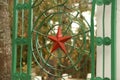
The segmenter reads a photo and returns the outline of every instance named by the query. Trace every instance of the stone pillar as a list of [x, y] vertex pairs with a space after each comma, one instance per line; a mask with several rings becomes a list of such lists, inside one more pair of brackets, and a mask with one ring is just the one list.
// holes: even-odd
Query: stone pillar
[[0, 80], [11, 80], [11, 32], [9, 22], [9, 18], [8, 3], [5, 1], [7, 0], [0, 0]]

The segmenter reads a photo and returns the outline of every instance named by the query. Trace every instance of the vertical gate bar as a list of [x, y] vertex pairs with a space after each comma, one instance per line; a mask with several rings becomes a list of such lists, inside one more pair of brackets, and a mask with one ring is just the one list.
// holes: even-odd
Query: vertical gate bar
[[90, 39], [91, 43], [90, 44], [91, 58], [91, 71], [92, 77], [91, 75], [91, 80], [94, 80], [95, 76], [95, 51], [94, 38], [94, 18], [95, 10], [95, 6], [96, 0], [93, 0], [92, 5], [91, 19], [91, 26], [90, 31], [91, 29], [90, 33], [91, 33]]
[[[22, 56], [23, 52], [23, 44], [21, 44], [21, 48], [20, 55], [20, 73], [22, 73], [22, 60], [23, 54]], [[24, 30], [24, 8], [22, 11], [22, 32], [21, 30], [22, 37], [20, 38], [23, 38]], [[24, 0], [22, 0], [22, 4], [24, 4]]]
[[117, 4], [117, 0], [112, 0], [112, 3], [111, 10], [112, 8], [111, 13], [111, 39], [112, 43], [111, 44], [111, 80], [116, 80], [116, 16], [117, 6], [116, 2]]
[[14, 24], [13, 22], [12, 35], [12, 80], [16, 80], [14, 79], [14, 75], [16, 72], [16, 66], [17, 62], [16, 64], [17, 58], [17, 45], [15, 39], [16, 41], [17, 35], [18, 21], [18, 12], [16, 8], [18, 1], [19, 0], [14, 0], [14, 4], [13, 13], [13, 20]]
[[29, 26], [28, 24], [28, 51], [27, 64], [27, 71], [28, 75], [31, 75], [31, 69], [32, 55], [32, 35], [33, 21], [33, 14], [32, 5], [33, 1], [31, 0], [29, 0], [29, 9], [28, 22]]

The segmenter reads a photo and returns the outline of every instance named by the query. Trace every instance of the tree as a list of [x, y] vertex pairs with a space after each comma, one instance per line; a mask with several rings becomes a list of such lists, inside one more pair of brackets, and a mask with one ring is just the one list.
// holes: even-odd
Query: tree
[[11, 71], [11, 35], [10, 37], [11, 32], [9, 22], [9, 15], [8, 8], [8, 4], [7, 0], [0, 0], [0, 80], [12, 80], [10, 79], [11, 77], [11, 73], [10, 75]]

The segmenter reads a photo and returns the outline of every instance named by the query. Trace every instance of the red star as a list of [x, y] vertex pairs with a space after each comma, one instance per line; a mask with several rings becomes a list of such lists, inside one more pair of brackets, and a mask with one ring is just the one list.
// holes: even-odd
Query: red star
[[57, 49], [59, 48], [65, 53], [67, 53], [67, 51], [64, 43], [68, 40], [71, 39], [71, 36], [62, 36], [61, 28], [59, 26], [58, 31], [56, 36], [48, 36], [48, 38], [54, 42], [51, 52], [53, 52]]

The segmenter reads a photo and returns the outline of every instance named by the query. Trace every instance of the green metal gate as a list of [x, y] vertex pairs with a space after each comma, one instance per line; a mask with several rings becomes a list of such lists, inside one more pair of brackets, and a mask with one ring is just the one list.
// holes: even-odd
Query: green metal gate
[[[91, 64], [90, 66], [91, 80], [116, 80], [116, 0], [92, 0], [91, 19], [91, 24], [89, 24], [82, 14], [80, 12], [76, 7], [68, 4], [70, 0], [51, 0], [52, 4], [48, 2], [45, 0], [14, 0], [14, 11], [12, 37], [12, 80], [31, 80], [32, 78], [32, 62], [34, 61], [39, 67], [42, 76], [44, 74], [48, 76], [52, 76], [54, 78], [46, 80], [58, 80], [63, 77], [62, 74], [66, 72], [71, 73], [68, 75], [71, 75], [78, 74], [80, 70], [83, 70], [85, 66], [88, 66], [87, 63], [90, 59]], [[105, 11], [105, 6], [110, 5], [111, 5], [111, 37], [106, 37], [104, 33], [103, 33], [103, 36], [98, 37], [94, 36], [94, 23], [95, 11], [96, 5], [101, 6], [103, 5]], [[106, 45], [110, 46], [111, 44], [111, 79], [109, 78], [105, 78], [104, 75], [104, 69], [103, 72], [103, 77], [96, 77], [95, 62], [96, 64], [96, 46], [100, 46], [103, 45], [103, 51]], [[71, 26], [73, 22], [79, 25], [76, 32], [73, 32]], [[103, 26], [103, 32], [104, 32], [104, 17], [105, 13], [103, 13]], [[23, 67], [25, 61], [26, 63], [26, 70], [23, 70]], [[71, 14], [72, 11], [76, 11], [76, 15]], [[85, 58], [84, 62], [83, 64], [79, 64], [84, 58]], [[27, 56], [24, 60], [23, 56]], [[40, 13], [36, 14], [37, 10]], [[69, 72], [69, 70], [73, 71], [74, 72]], [[56, 23], [52, 21], [52, 20], [56, 21]], [[87, 55], [87, 57], [84, 56]], [[75, 1], [77, 0], [72, 0]], [[87, 35], [90, 34], [89, 36]], [[104, 57], [103, 60], [104, 62]], [[104, 63], [103, 66], [104, 68]], [[65, 80], [64, 78], [62, 79]]]

